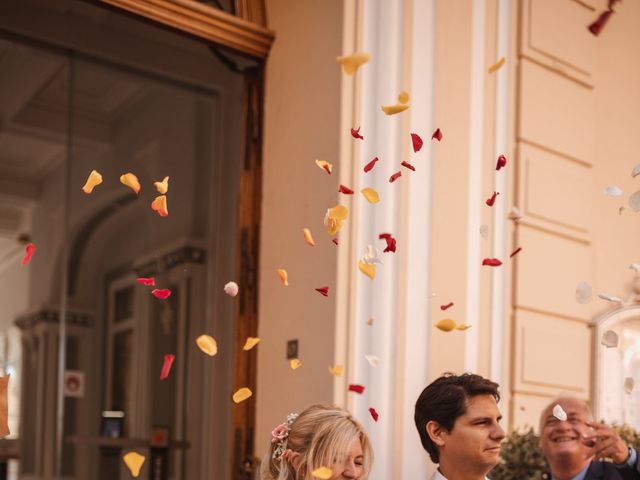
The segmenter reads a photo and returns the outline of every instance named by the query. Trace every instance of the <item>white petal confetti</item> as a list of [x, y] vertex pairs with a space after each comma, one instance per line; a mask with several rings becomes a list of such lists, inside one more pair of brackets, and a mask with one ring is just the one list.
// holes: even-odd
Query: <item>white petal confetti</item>
[[633, 263], [629, 265], [629, 268], [633, 270], [637, 273], [639, 273], [640, 271], [640, 263]]
[[228, 295], [234, 297], [238, 294], [239, 288], [238, 284], [232, 281], [227, 283], [224, 287], [224, 292]]
[[631, 377], [626, 377], [624, 383], [624, 389], [627, 394], [629, 394], [633, 391], [635, 384], [635, 380]]
[[378, 367], [379, 363], [379, 359], [377, 356], [369, 355], [365, 355], [365, 358], [371, 366], [375, 368]]
[[481, 224], [479, 231], [480, 231], [480, 235], [485, 239], [487, 239], [489, 234], [489, 229], [488, 225], [484, 224], [482, 226]]
[[582, 281], [577, 285], [576, 292], [576, 301], [581, 304], [586, 304], [590, 302], [592, 298], [592, 287], [586, 282]]
[[640, 212], [640, 191], [636, 191], [636, 192], [632, 194], [629, 198], [628, 203], [631, 209], [635, 212]]
[[378, 249], [371, 245], [367, 245], [365, 252], [362, 258], [362, 262], [366, 264], [383, 264], [379, 257], [380, 253]]
[[567, 419], [567, 414], [559, 404], [556, 404], [553, 409], [553, 416], [559, 420], [562, 421], [566, 421]]
[[612, 296], [605, 293], [602, 293], [598, 294], [598, 297], [603, 300], [616, 303], [622, 303], [622, 298], [616, 296]]
[[605, 331], [601, 339], [601, 344], [608, 348], [614, 348], [618, 346], [619, 339], [617, 333], [611, 330]]
[[640, 164], [639, 164], [635, 166], [634, 167], [631, 174], [634, 178], [639, 175], [640, 175]]
[[517, 206], [513, 206], [509, 214], [509, 219], [511, 220], [518, 221], [522, 219], [523, 215], [520, 210]]
[[623, 191], [617, 186], [613, 185], [615, 186], [608, 186], [604, 188], [604, 194], [607, 196], [615, 197], [619, 197], [623, 195]]

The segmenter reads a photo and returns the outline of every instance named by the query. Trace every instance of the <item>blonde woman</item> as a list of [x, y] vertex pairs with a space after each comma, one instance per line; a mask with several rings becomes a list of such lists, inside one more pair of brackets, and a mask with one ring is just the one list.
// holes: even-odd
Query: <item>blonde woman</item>
[[262, 461], [261, 472], [261, 480], [316, 480], [312, 473], [324, 467], [325, 472], [331, 471], [330, 480], [350, 479], [355, 480], [367, 480], [373, 460], [373, 453], [369, 439], [361, 425], [347, 412], [338, 408], [319, 405], [314, 405], [297, 414], [290, 414], [285, 422], [277, 426], [272, 432], [271, 444], [269, 451]]

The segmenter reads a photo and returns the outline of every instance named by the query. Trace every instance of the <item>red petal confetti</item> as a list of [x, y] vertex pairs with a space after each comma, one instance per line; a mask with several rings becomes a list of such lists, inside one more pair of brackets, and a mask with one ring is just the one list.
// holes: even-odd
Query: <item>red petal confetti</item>
[[482, 263], [483, 266], [487, 266], [496, 267], [502, 265], [502, 263], [499, 259], [495, 258], [485, 258]]
[[27, 265], [31, 260], [32, 256], [34, 253], [36, 249], [35, 245], [32, 243], [30, 243], [26, 245], [25, 250], [25, 254], [21, 262], [23, 266]]
[[597, 20], [592, 23], [588, 26], [588, 30], [595, 36], [599, 35], [604, 27], [607, 23], [612, 13], [615, 13], [611, 9], [604, 12], [599, 16]]
[[519, 247], [510, 254], [510, 258], [514, 257], [517, 254], [522, 250], [522, 247]]
[[339, 243], [337, 236], [336, 238], [333, 238], [332, 241], [335, 245], [338, 245]]
[[349, 384], [348, 389], [348, 391], [354, 392], [360, 394], [361, 394], [364, 392], [365, 388], [364, 386], [357, 384]]
[[395, 173], [389, 178], [389, 183], [393, 183], [396, 180], [403, 174], [401, 173], [403, 172], [399, 171]]
[[136, 279], [137, 284], [138, 283], [147, 286], [155, 286], [155, 278], [153, 277], [146, 278], [144, 277], [140, 277]]
[[409, 163], [405, 161], [401, 162], [401, 165], [413, 171], [415, 171], [415, 167]]
[[350, 194], [354, 194], [354, 191], [351, 189], [341, 184], [340, 183], [339, 189], [339, 193], [347, 194], [352, 195]]
[[366, 173], [372, 170], [379, 159], [380, 158], [376, 157], [364, 166], [364, 171]]
[[325, 287], [321, 287], [314, 289], [321, 294], [326, 297], [328, 297], [329, 287], [327, 286], [323, 286]]
[[167, 378], [170, 372], [172, 364], [175, 359], [175, 355], [171, 354], [167, 354], [165, 355], [164, 356], [164, 361], [161, 372], [160, 379], [161, 380], [163, 380]]
[[379, 418], [379, 415], [376, 410], [372, 407], [371, 408], [370, 406], [369, 411], [374, 421], [377, 422]]
[[390, 252], [396, 252], [396, 239], [391, 235], [393, 234], [385, 233], [381, 233], [383, 234], [379, 234], [379, 239], [383, 239], [386, 241], [387, 245], [385, 249], [384, 248], [383, 253]]
[[441, 305], [440, 308], [443, 312], [444, 311], [453, 306], [454, 304], [455, 303], [451, 302], [445, 305]]
[[413, 146], [413, 149], [415, 153], [419, 152], [423, 145], [423, 141], [419, 135], [414, 133], [410, 133], [411, 137]]
[[507, 160], [505, 156], [504, 155], [500, 155], [498, 158], [496, 167], [496, 171], [498, 171], [502, 168], [506, 166]]
[[360, 127], [357, 128], [359, 129], [355, 129], [351, 128], [351, 134], [353, 138], [358, 139], [364, 140], [364, 137], [360, 135], [359, 130], [360, 132]]
[[494, 192], [490, 198], [486, 200], [485, 204], [491, 207], [494, 205], [497, 195], [499, 195], [499, 192], [495, 192], [494, 190]]
[[443, 135], [442, 134], [441, 130], [438, 128], [437, 128], [432, 135], [431, 140], [436, 139], [437, 141], [441, 141]]
[[171, 291], [168, 289], [154, 289], [151, 293], [157, 298], [161, 299], [165, 299], [169, 297], [171, 295]]

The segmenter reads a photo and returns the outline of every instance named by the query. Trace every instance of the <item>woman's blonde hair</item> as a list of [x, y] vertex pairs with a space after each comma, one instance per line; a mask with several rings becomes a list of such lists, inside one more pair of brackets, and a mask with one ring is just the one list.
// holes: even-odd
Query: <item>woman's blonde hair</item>
[[363, 479], [367, 478], [370, 471], [373, 459], [373, 451], [368, 437], [362, 426], [347, 412], [339, 408], [320, 405], [313, 405], [304, 410], [291, 424], [286, 444], [286, 448], [292, 451], [297, 458], [293, 463], [290, 458], [279, 457], [274, 458], [274, 452], [278, 445], [272, 443], [261, 464], [261, 480], [307, 480], [312, 479], [311, 472], [323, 466], [330, 468], [335, 464], [340, 462], [345, 458], [354, 440], [359, 440], [362, 448], [364, 460], [363, 465]]

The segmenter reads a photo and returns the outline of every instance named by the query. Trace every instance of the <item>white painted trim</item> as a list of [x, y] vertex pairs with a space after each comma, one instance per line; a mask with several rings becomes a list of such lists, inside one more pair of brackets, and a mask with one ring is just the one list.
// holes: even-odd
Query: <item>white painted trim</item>
[[469, 372], [478, 372], [479, 332], [481, 243], [479, 231], [481, 224], [482, 208], [483, 160], [484, 144], [483, 140], [484, 106], [484, 79], [486, 74], [485, 63], [485, 44], [486, 0], [473, 0], [472, 9], [471, 63], [468, 168], [468, 200], [466, 302], [465, 322], [473, 327], [465, 332], [465, 370]]
[[[505, 353], [504, 336], [504, 331], [506, 327], [505, 315], [506, 291], [506, 266], [492, 269], [491, 311], [490, 378], [498, 383], [502, 383], [503, 377], [503, 361]], [[502, 153], [508, 156], [509, 138], [509, 78], [508, 73], [511, 66], [507, 65], [496, 72], [495, 119], [495, 159]], [[492, 248], [493, 256], [502, 259], [505, 265], [509, 259], [506, 248], [508, 231], [506, 227], [508, 196], [508, 178], [507, 169], [502, 169], [494, 172], [494, 190], [500, 192], [501, 199], [493, 206], [493, 237]], [[509, 59], [511, 11], [511, 0], [498, 0], [498, 18], [496, 32], [496, 59], [503, 57]]]

